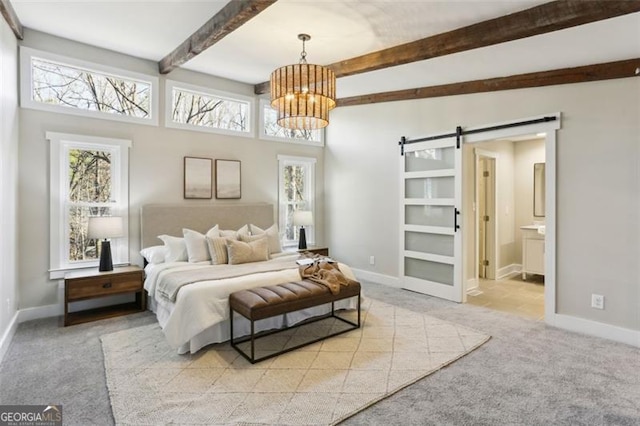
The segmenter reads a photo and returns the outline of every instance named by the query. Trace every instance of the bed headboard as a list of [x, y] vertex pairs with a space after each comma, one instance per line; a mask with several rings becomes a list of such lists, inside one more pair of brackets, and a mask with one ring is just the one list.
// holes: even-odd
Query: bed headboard
[[141, 248], [163, 244], [156, 236], [164, 234], [182, 237], [182, 228], [188, 228], [205, 234], [210, 228], [217, 224], [222, 229], [236, 230], [245, 225], [251, 223], [264, 229], [274, 224], [274, 208], [272, 204], [264, 203], [248, 203], [243, 204], [192, 205], [178, 204], [154, 204], [144, 205], [141, 209]]

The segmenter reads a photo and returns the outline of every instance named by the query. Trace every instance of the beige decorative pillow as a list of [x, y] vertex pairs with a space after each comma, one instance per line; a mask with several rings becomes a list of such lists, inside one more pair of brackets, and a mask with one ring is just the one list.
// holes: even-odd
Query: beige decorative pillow
[[239, 240], [245, 242], [250, 242], [255, 241], [259, 239], [263, 239], [267, 237], [263, 234], [261, 235], [239, 235]]
[[246, 242], [238, 241], [227, 239], [226, 244], [228, 256], [229, 264], [238, 264], [262, 261], [268, 260], [269, 258], [268, 243], [266, 238], [260, 238], [254, 241]]
[[228, 263], [227, 249], [226, 244], [227, 238], [223, 237], [212, 237], [214, 238], [207, 237], [206, 240], [209, 252], [211, 258], [211, 262], [213, 265], [224, 264]]
[[230, 230], [219, 230], [220, 236], [236, 240], [239, 240], [241, 235], [245, 235], [246, 236], [250, 235], [249, 226], [245, 225], [236, 231]]
[[269, 244], [269, 248], [270, 254], [273, 254], [282, 252], [282, 248], [281, 243], [279, 232], [277, 224], [274, 224], [270, 227], [264, 230], [255, 225], [251, 224], [250, 227], [252, 236], [266, 235], [268, 239]]

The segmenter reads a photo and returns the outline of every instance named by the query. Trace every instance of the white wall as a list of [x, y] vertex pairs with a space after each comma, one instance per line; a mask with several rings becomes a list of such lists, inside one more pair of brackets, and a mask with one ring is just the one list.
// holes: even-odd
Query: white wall
[[535, 217], [533, 214], [533, 171], [535, 163], [545, 163], [545, 143], [544, 139], [534, 139], [532, 140], [513, 142], [514, 150], [514, 157], [515, 163], [513, 180], [515, 187], [515, 203], [514, 207], [515, 219], [515, 231], [514, 262], [518, 264], [522, 264], [522, 233], [521, 226], [530, 225], [534, 222], [544, 222], [546, 217]]
[[[132, 263], [142, 263], [138, 254], [140, 237], [139, 209], [145, 203], [165, 203], [206, 204], [238, 201], [224, 200], [183, 200], [183, 156], [242, 160], [242, 202], [267, 202], [277, 204], [278, 154], [316, 157], [316, 237], [319, 244], [323, 242], [324, 225], [323, 212], [324, 152], [322, 148], [184, 130], [125, 123], [32, 110], [22, 108], [20, 121], [19, 206], [20, 220], [19, 235], [19, 282], [20, 308], [37, 307], [59, 303], [56, 283], [48, 279], [49, 204], [48, 199], [49, 177], [48, 173], [49, 149], [45, 136], [46, 131], [129, 139], [133, 141], [130, 157], [130, 247]], [[157, 64], [36, 32], [27, 30], [22, 45], [147, 74], [157, 75]], [[253, 86], [177, 69], [166, 77], [171, 79], [252, 96]], [[163, 123], [163, 93], [160, 95], [160, 123]], [[161, 88], [165, 78], [161, 76]]]
[[8, 346], [13, 328], [17, 305], [17, 229], [18, 149], [18, 107], [17, 86], [18, 82], [17, 73], [17, 42], [14, 35], [4, 19], [0, 19], [0, 361]]
[[[327, 235], [333, 255], [357, 268], [397, 277], [398, 269], [399, 213], [399, 149], [397, 143], [401, 136], [418, 137], [434, 133], [454, 131], [457, 125], [478, 126], [557, 112], [562, 112], [562, 128], [557, 133], [557, 313], [640, 331], [639, 260], [640, 252], [640, 78], [629, 78], [588, 83], [338, 108], [333, 111], [325, 157]], [[606, 302], [604, 311], [590, 308], [591, 293], [604, 294]], [[366, 259], [373, 254], [379, 261], [371, 268]]]

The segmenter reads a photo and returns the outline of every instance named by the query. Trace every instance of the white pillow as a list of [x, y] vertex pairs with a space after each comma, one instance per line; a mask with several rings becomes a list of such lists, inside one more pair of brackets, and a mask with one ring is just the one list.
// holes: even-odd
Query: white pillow
[[148, 263], [153, 264], [157, 264], [165, 262], [166, 248], [163, 246], [157, 245], [159, 246], [153, 246], [145, 248], [140, 251], [140, 254], [145, 258]]
[[230, 230], [220, 230], [219, 232], [221, 237], [230, 238], [230, 239], [239, 240], [240, 235], [248, 236], [250, 235], [249, 226], [245, 225], [236, 231]]
[[206, 237], [213, 238], [219, 237], [218, 225], [216, 225], [204, 235], [196, 231], [184, 228], [183, 233], [189, 262], [193, 263], [211, 260], [206, 240]]
[[270, 227], [264, 230], [255, 225], [251, 224], [251, 235], [262, 235], [266, 234], [268, 241], [270, 254], [280, 253], [282, 250], [279, 232], [277, 224], [274, 224]]
[[163, 241], [166, 251], [165, 258], [165, 262], [170, 262], [187, 261], [188, 258], [186, 246], [184, 238], [177, 237], [166, 235], [161, 235], [157, 237]]

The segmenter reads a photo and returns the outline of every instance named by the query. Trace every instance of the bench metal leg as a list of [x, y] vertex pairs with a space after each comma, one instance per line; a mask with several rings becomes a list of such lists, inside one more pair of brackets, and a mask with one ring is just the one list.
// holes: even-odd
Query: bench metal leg
[[255, 361], [255, 337], [254, 326], [254, 322], [252, 319], [251, 321], [250, 335], [251, 337], [251, 362], [254, 363]]
[[234, 344], [234, 336], [233, 319], [234, 313], [233, 309], [230, 309], [230, 343], [233, 348]]

